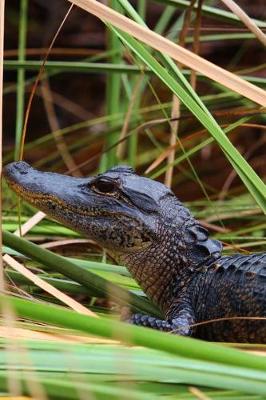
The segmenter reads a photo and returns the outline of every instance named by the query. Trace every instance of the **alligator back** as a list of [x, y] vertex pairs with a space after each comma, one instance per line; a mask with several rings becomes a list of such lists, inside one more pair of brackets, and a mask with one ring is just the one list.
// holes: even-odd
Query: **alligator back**
[[223, 320], [209, 323], [205, 325], [199, 325], [196, 329], [196, 336], [209, 340], [241, 342], [266, 343], [266, 253], [261, 254], [243, 255], [239, 254], [221, 257], [217, 264], [212, 266], [207, 272], [199, 274], [193, 283], [194, 297], [195, 301], [194, 306], [196, 313], [196, 318], [197, 322], [228, 318], [228, 320]]

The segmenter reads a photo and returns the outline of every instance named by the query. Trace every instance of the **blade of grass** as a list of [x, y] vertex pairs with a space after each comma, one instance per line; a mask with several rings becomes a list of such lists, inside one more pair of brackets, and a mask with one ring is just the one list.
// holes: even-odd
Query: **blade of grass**
[[157, 33], [162, 34], [165, 30], [167, 26], [174, 14], [176, 10], [175, 7], [171, 6], [167, 6], [164, 11], [156, 25], [155, 29], [154, 29]]
[[40, 211], [39, 211], [35, 214], [22, 225], [20, 230], [16, 230], [15, 234], [17, 235], [21, 234], [21, 236], [23, 236], [27, 233], [35, 226], [41, 221], [45, 218], [46, 214]]
[[[107, 108], [106, 112], [109, 115], [117, 114], [121, 109], [121, 80], [120, 75], [111, 73], [107, 75], [106, 90], [106, 98]], [[122, 55], [121, 57], [122, 50], [121, 43], [118, 37], [112, 30], [108, 29], [107, 32], [107, 37], [108, 49], [111, 53], [110, 60], [111, 64], [122, 64]], [[116, 151], [115, 146], [108, 151], [108, 152], [103, 154], [100, 164], [100, 173], [114, 166], [117, 162]], [[106, 136], [106, 144], [107, 148], [112, 147], [117, 141], [119, 137], [119, 131], [114, 131], [113, 133]], [[109, 0], [108, 4], [115, 10], [121, 12], [122, 10], [117, 0]], [[108, 127], [113, 128], [113, 124], [111, 120]]]
[[21, 133], [21, 138], [19, 159], [22, 160], [23, 158], [24, 145], [26, 136], [29, 117], [32, 103], [38, 84], [43, 74], [45, 68], [45, 64], [50, 54], [51, 49], [53, 46], [61, 30], [73, 7], [73, 4], [71, 4], [61, 23], [52, 40], [50, 44], [47, 52], [44, 59], [43, 60], [37, 76], [33, 84], [33, 85], [28, 102], [26, 110], [25, 115], [22, 134]]
[[146, 0], [138, 0], [138, 4], [137, 9], [138, 13], [142, 19], [145, 19], [147, 9]]
[[[60, 70], [60, 72], [71, 72], [94, 73], [92, 72], [111, 74], [116, 74], [120, 75], [121, 73], [134, 74], [141, 72], [139, 67], [133, 65], [129, 65], [118, 63], [107, 63], [75, 61], [47, 61], [45, 65], [45, 69], [51, 72]], [[15, 60], [5, 60], [4, 65], [6, 70], [22, 69], [33, 70], [39, 70], [41, 66], [41, 62], [36, 60], [17, 61]], [[120, 108], [117, 113], [121, 112]]]
[[[60, 72], [83, 73], [90, 73], [94, 72], [103, 73], [115, 73], [139, 74], [144, 70], [139, 67], [132, 65], [100, 63], [93, 63], [65, 61], [48, 61], [45, 65], [46, 70], [50, 72], [50, 74], [54, 75]], [[5, 70], [25, 69], [30, 71], [39, 70], [41, 65], [41, 61], [29, 60], [22, 62], [20, 62], [13, 60], [4, 60], [4, 66]], [[266, 80], [262, 77], [251, 76], [245, 75], [241, 75], [244, 80], [263, 86], [266, 86]], [[206, 40], [228, 39], [227, 35], [206, 35]], [[4, 94], [8, 94], [14, 92], [14, 87], [11, 85], [4, 89]], [[144, 68], [145, 74], [153, 74], [148, 68]], [[185, 76], [190, 75], [190, 71], [186, 70], [182, 71]], [[207, 79], [201, 74], [197, 75], [203, 80]], [[237, 37], [241, 40], [247, 36], [241, 36]], [[189, 38], [187, 41], [189, 43], [193, 40]], [[230, 36], [234, 40], [238, 38]], [[32, 83], [27, 80], [27, 84]], [[110, 116], [106, 116], [106, 118], [111, 118]], [[226, 94], [230, 96], [230, 93]]]
[[[136, 80], [132, 80], [133, 88], [131, 94], [130, 102], [127, 110], [125, 114], [124, 121], [119, 138], [120, 143], [118, 145], [116, 150], [117, 158], [121, 160], [124, 158], [125, 149], [126, 145], [126, 141], [125, 140], [128, 134], [129, 126], [132, 115], [138, 108], [139, 103], [140, 99], [139, 98], [140, 90], [142, 82], [142, 77]], [[129, 163], [132, 167], [135, 167], [135, 160], [137, 152], [137, 135], [134, 134], [129, 137], [128, 155]]]
[[[16, 113], [16, 124], [15, 147], [15, 153], [14, 157], [16, 161], [19, 159], [20, 148], [21, 138], [23, 127], [24, 114], [25, 94], [25, 73], [24, 69], [19, 68], [17, 72], [17, 93], [16, 104], [17, 108]], [[20, 0], [20, 7], [19, 28], [18, 51], [18, 62], [24, 62], [25, 60], [26, 37], [27, 31], [27, 20], [28, 0]]]

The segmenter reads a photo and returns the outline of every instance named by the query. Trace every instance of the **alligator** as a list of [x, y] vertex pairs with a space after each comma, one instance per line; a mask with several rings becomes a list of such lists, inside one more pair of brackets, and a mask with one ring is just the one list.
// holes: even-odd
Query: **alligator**
[[222, 242], [210, 238], [208, 232], [191, 214], [182, 204], [168, 187], [157, 181], [137, 175], [132, 168], [125, 166], [115, 166], [104, 173], [93, 177], [79, 178], [55, 173], [38, 171], [25, 162], [21, 161], [8, 164], [4, 169], [4, 175], [10, 187], [22, 198], [54, 219], [93, 240], [106, 249], [117, 262], [126, 266], [148, 297], [160, 310], [164, 319], [142, 314], [133, 314], [125, 318], [131, 323], [177, 334], [215, 341], [259, 343], [266, 343], [266, 253], [222, 255]]

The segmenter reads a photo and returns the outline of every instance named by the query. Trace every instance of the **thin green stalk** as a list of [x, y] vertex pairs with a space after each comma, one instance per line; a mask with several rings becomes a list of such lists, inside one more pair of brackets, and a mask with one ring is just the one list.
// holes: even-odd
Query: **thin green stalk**
[[[140, 67], [132, 65], [103, 63], [98, 63], [63, 61], [48, 61], [45, 65], [46, 70], [50, 72], [53, 75], [60, 72], [83, 73], [115, 73], [119, 74], [123, 73], [130, 74], [139, 74], [144, 71], [146, 73], [150, 75], [154, 73], [148, 68], [144, 68], [140, 69]], [[23, 69], [29, 71], [39, 70], [42, 62], [35, 60], [26, 60], [22, 62], [14, 60], [4, 60], [4, 70], [12, 70]], [[263, 77], [258, 77], [245, 75], [241, 75], [242, 78], [252, 83], [262, 86], [266, 86], [266, 79]], [[4, 90], [4, 94], [8, 94], [13, 92], [13, 86], [9, 86]], [[186, 70], [182, 70], [182, 73], [186, 76], [190, 76], [190, 71]], [[32, 83], [34, 79], [29, 79], [26, 83], [27, 85]], [[205, 81], [204, 75], [199, 74], [198, 77]], [[209, 36], [207, 38], [209, 41]]]
[[[128, 162], [134, 169], [136, 166], [136, 161], [138, 142], [138, 136], [136, 132], [130, 136], [128, 140]], [[131, 80], [133, 92], [134, 94], [134, 88], [138, 87], [138, 92], [135, 97], [134, 100], [134, 110], [133, 114], [138, 114], [138, 111], [140, 107], [141, 101], [142, 93], [146, 85], [142, 85], [141, 81], [143, 77], [132, 77]], [[143, 20], [144, 18], [145, 20], [147, 4], [146, 6], [146, 0], [138, 0], [138, 8], [137, 6], [138, 13]], [[142, 73], [143, 75], [143, 70]]]
[[[107, 77], [106, 88], [106, 98], [107, 108], [106, 113], [109, 115], [117, 114], [121, 109], [121, 79], [120, 75], [110, 73]], [[116, 34], [112, 30], [108, 29], [107, 33], [108, 45], [108, 50], [112, 52], [117, 51], [110, 58], [110, 62], [116, 64], [122, 64], [122, 46], [120, 41]], [[107, 153], [103, 154], [100, 165], [100, 170], [101, 172], [113, 166], [117, 163], [116, 151], [116, 147], [112, 147]], [[114, 145], [118, 141], [119, 137], [119, 131], [116, 131], [106, 137], [106, 147], [108, 148]], [[121, 12], [122, 10], [117, 0], [109, 0], [109, 6], [113, 9], [117, 11]], [[110, 122], [108, 127], [112, 128], [112, 122]]]
[[167, 6], [165, 9], [156, 25], [155, 29], [155, 33], [156, 32], [160, 34], [163, 34], [167, 26], [170, 21], [176, 10], [176, 8], [172, 6]]
[[146, 13], [146, 0], [138, 0], [138, 5], [137, 9], [138, 13], [142, 19], [145, 19]]
[[[45, 69], [51, 72], [61, 70], [58, 72], [89, 73], [108, 73], [112, 74], [121, 75], [121, 73], [135, 74], [141, 73], [140, 69], [136, 66], [132, 65], [125, 65], [121, 63], [120, 64], [118, 59], [117, 62], [111, 63], [104, 63], [77, 61], [47, 61], [45, 65]], [[13, 60], [5, 60], [4, 64], [5, 70], [14, 70], [18, 69], [29, 70], [38, 70], [41, 66], [41, 62], [37, 60], [25, 60], [21, 61]]]
[[[208, 138], [203, 141], [196, 145], [195, 145], [190, 149], [180, 156], [177, 157], [172, 164], [169, 165], [174, 166], [175, 166], [186, 159], [187, 159], [196, 154], [205, 147], [209, 145], [214, 142], [214, 138]], [[228, 133], [232, 131], [238, 127], [242, 124], [248, 121], [252, 117], [244, 117], [236, 121], [225, 128], [223, 132]], [[159, 169], [159, 170], [152, 174], [151, 178], [154, 179], [161, 175], [167, 170], [168, 166], [166, 166]]]
[[[24, 119], [24, 115], [25, 95], [24, 97], [25, 89], [25, 69], [19, 68], [17, 74], [17, 96], [16, 103], [17, 107], [16, 114], [16, 125], [15, 148], [15, 159], [18, 160], [20, 151], [21, 138], [23, 127]], [[20, 0], [20, 9], [19, 28], [18, 51], [18, 62], [25, 62], [26, 35], [27, 31], [27, 18], [28, 0]]]

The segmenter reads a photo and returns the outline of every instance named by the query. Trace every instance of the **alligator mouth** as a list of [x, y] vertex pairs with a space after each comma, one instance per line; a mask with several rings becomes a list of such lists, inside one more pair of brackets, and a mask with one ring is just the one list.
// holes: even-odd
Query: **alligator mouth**
[[[106, 210], [89, 204], [86, 206], [77, 204], [74, 193], [78, 191], [78, 183], [71, 187], [72, 195], [72, 203], [67, 201], [55, 193], [50, 193], [50, 191], [56, 192], [54, 187], [60, 184], [65, 191], [67, 188], [67, 182], [63, 181], [54, 183], [55, 179], [76, 181], [77, 178], [72, 178], [65, 175], [61, 175], [54, 173], [48, 173], [39, 171], [31, 167], [30, 165], [23, 161], [10, 163], [3, 168], [3, 174], [10, 188], [21, 198], [49, 215], [50, 214], [54, 217], [57, 212], [71, 212], [77, 215], [88, 217], [118, 217], [119, 213]], [[62, 214], [60, 218], [64, 218]], [[50, 181], [47, 183], [47, 178]]]
[[[47, 213], [57, 210], [61, 209], [70, 211], [76, 214], [81, 214], [77, 208], [71, 207], [67, 204], [55, 196], [51, 195], [47, 195], [34, 192], [27, 190], [22, 186], [15, 182], [11, 179], [7, 179], [8, 184], [11, 189], [20, 197], [35, 207]], [[86, 213], [86, 215], [92, 215], [91, 213]], [[82, 215], [85, 215], [83, 212]]]

